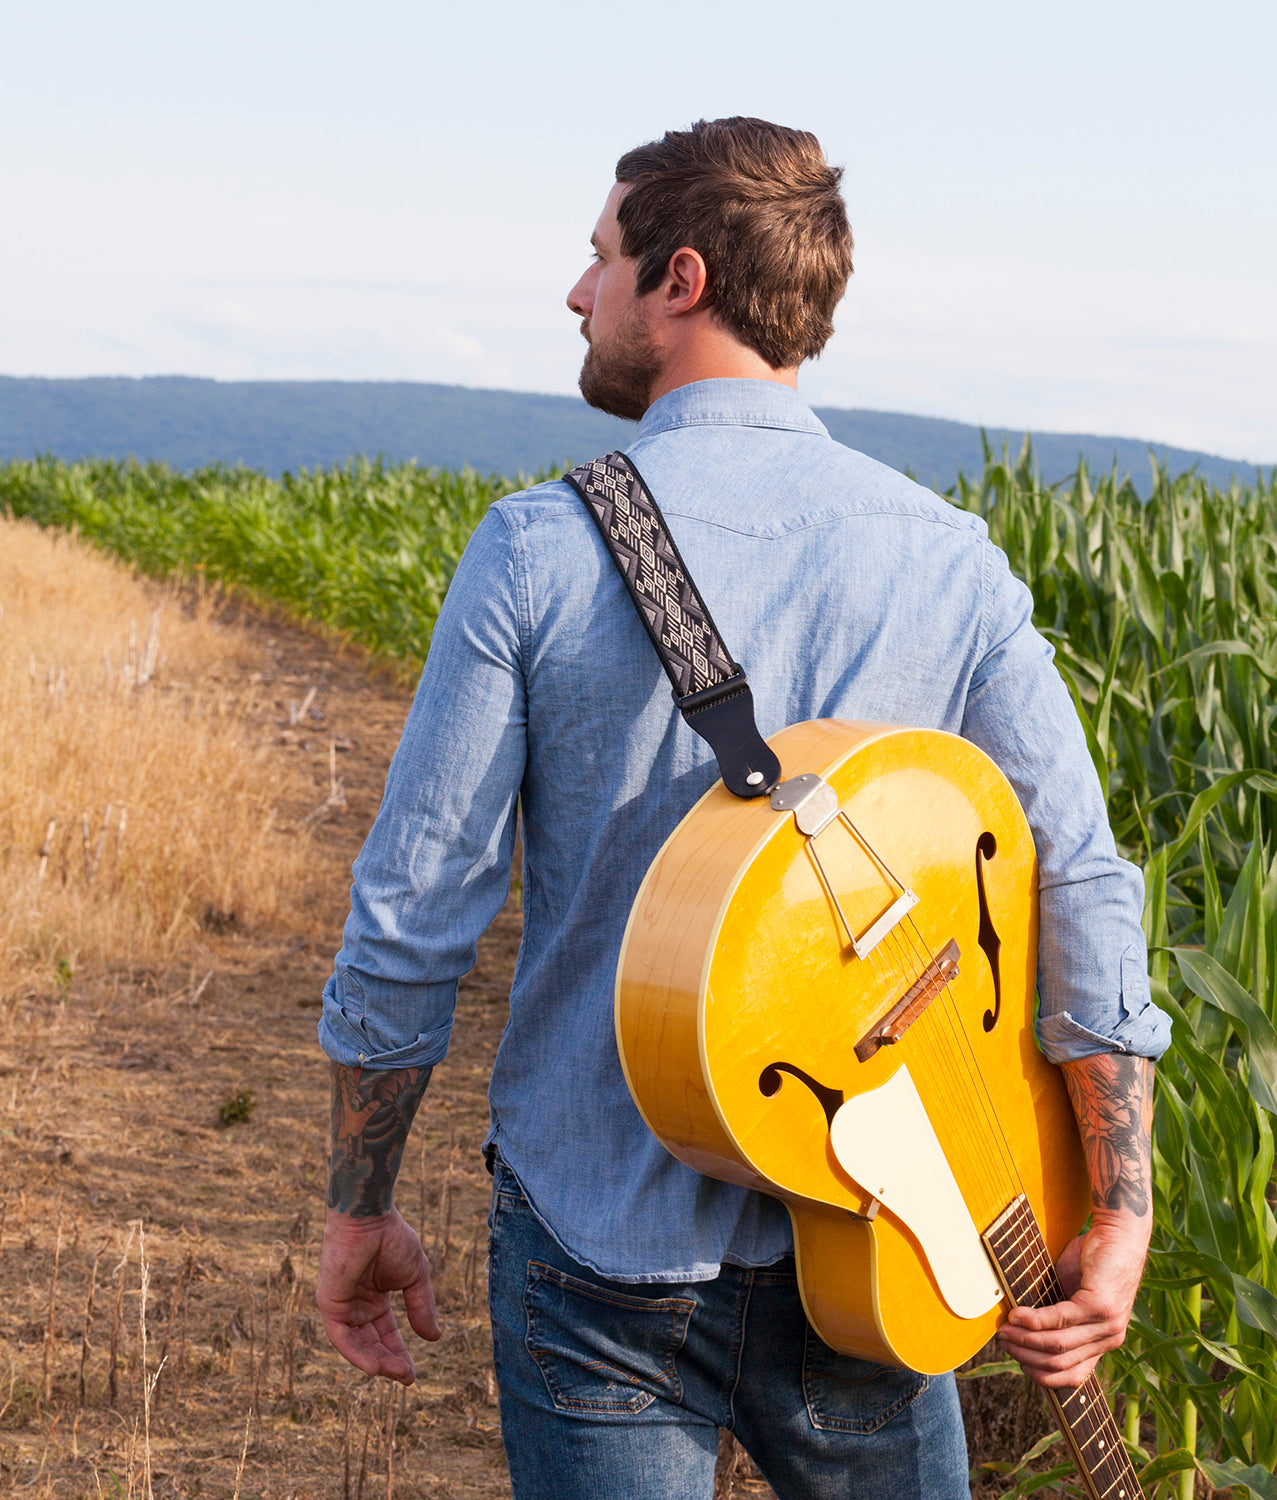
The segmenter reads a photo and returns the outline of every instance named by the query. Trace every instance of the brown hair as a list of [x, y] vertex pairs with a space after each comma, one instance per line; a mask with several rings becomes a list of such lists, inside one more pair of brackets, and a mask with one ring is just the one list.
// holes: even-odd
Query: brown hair
[[639, 259], [635, 292], [642, 297], [661, 284], [673, 253], [685, 246], [700, 252], [708, 269], [707, 297], [719, 321], [777, 370], [817, 356], [832, 333], [832, 313], [843, 295], [852, 269], [852, 237], [839, 187], [842, 170], [828, 166], [816, 136], [754, 118], [734, 117], [698, 123], [627, 152], [617, 163], [616, 180], [630, 185], [618, 208], [622, 253]]

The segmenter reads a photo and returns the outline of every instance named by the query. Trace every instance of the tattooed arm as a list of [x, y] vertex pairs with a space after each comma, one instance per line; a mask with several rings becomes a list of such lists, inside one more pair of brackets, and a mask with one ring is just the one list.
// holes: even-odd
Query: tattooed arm
[[349, 1068], [334, 1062], [332, 1066], [332, 1142], [327, 1214], [317, 1282], [317, 1300], [331, 1343], [361, 1371], [411, 1384], [415, 1377], [413, 1363], [396, 1321], [390, 1294], [401, 1291], [410, 1325], [424, 1339], [438, 1339], [429, 1263], [418, 1237], [393, 1205], [393, 1189], [407, 1137], [432, 1070], [428, 1067], [378, 1071]]
[[998, 1337], [1039, 1385], [1056, 1388], [1077, 1386], [1091, 1374], [1102, 1354], [1122, 1344], [1140, 1281], [1152, 1227], [1150, 1142], [1153, 1066], [1147, 1058], [1107, 1053], [1064, 1064], [1062, 1068], [1079, 1127], [1092, 1185], [1092, 1225], [1087, 1233], [1070, 1243], [1056, 1269], [1069, 1300], [1046, 1308], [1016, 1308]]

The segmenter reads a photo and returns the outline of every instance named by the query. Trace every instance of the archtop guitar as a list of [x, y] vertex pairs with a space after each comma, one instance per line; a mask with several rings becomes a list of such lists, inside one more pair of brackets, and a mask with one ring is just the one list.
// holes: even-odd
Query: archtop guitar
[[[941, 732], [827, 720], [796, 724], [770, 739], [784, 776], [768, 798], [742, 800], [717, 782], [675, 829], [645, 876], [626, 928], [616, 987], [616, 1030], [625, 1076], [646, 1123], [674, 1156], [701, 1173], [780, 1197], [792, 1219], [801, 1297], [813, 1329], [835, 1350], [928, 1373], [948, 1371], [980, 1350], [1014, 1306], [1064, 1300], [1052, 1265], [1089, 1215], [1090, 1193], [1084, 1157], [1062, 1075], [1037, 1050], [1032, 1027], [1037, 945], [1037, 865], [1032, 835], [1012, 789], [994, 763], [970, 742]], [[1074, 1460], [1095, 1500], [1133, 1500], [1142, 1492], [1099, 1384], [1093, 1378], [1074, 1390], [1049, 1395]]]

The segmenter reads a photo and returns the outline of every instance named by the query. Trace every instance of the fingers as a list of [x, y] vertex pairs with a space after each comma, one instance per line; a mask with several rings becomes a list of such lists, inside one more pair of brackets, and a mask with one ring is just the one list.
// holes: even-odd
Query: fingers
[[409, 1324], [420, 1337], [429, 1341], [437, 1341], [442, 1335], [437, 1321], [435, 1301], [427, 1260], [425, 1273], [416, 1281], [404, 1288], [404, 1302]]
[[1107, 1340], [1100, 1340], [1066, 1351], [1055, 1353], [1005, 1344], [1006, 1351], [1016, 1359], [1025, 1373], [1038, 1384], [1048, 1388], [1071, 1387], [1079, 1385], [1093, 1373], [1101, 1357], [1117, 1344]]
[[1095, 1358], [1121, 1345], [1124, 1340], [1124, 1328], [1117, 1323], [1079, 1325], [1066, 1329], [1037, 1332], [1022, 1329], [1004, 1328], [999, 1335], [999, 1343], [1024, 1364], [1042, 1368], [1061, 1368], [1069, 1362], [1085, 1358]]
[[330, 1341], [342, 1356], [363, 1372], [409, 1384], [415, 1380], [414, 1364], [394, 1316], [392, 1294], [402, 1290], [410, 1325], [422, 1338], [440, 1338], [430, 1277], [430, 1266], [418, 1238], [396, 1212], [374, 1224], [347, 1221], [344, 1216], [331, 1215], [326, 1227], [315, 1297]]
[[380, 1318], [368, 1323], [348, 1322], [329, 1314], [324, 1314], [325, 1329], [335, 1349], [354, 1366], [366, 1374], [391, 1379], [410, 1386], [415, 1380], [415, 1367], [397, 1326], [393, 1313], [387, 1310]]
[[1063, 1371], [1045, 1370], [1024, 1366], [1024, 1372], [1027, 1377], [1041, 1388], [1048, 1390], [1072, 1390], [1081, 1385], [1095, 1372], [1099, 1361], [1098, 1356], [1071, 1366]]
[[367, 1315], [368, 1310], [349, 1304], [321, 1308], [325, 1330], [334, 1348], [355, 1367], [367, 1374], [392, 1379], [410, 1386], [415, 1380], [415, 1367], [387, 1297], [380, 1311], [373, 1318]]
[[998, 1334], [999, 1342], [1038, 1384], [1051, 1388], [1077, 1385], [1090, 1376], [1102, 1355], [1123, 1344], [1128, 1319], [1127, 1310], [1096, 1306], [1091, 1300], [1072, 1300], [1044, 1307], [1014, 1309], [1010, 1319]]

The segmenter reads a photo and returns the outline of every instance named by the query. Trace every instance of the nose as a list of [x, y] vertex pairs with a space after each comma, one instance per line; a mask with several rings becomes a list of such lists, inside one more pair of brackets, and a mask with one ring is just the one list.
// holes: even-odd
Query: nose
[[588, 318], [592, 312], [593, 298], [593, 267], [586, 270], [569, 292], [566, 299], [569, 309], [579, 317]]

